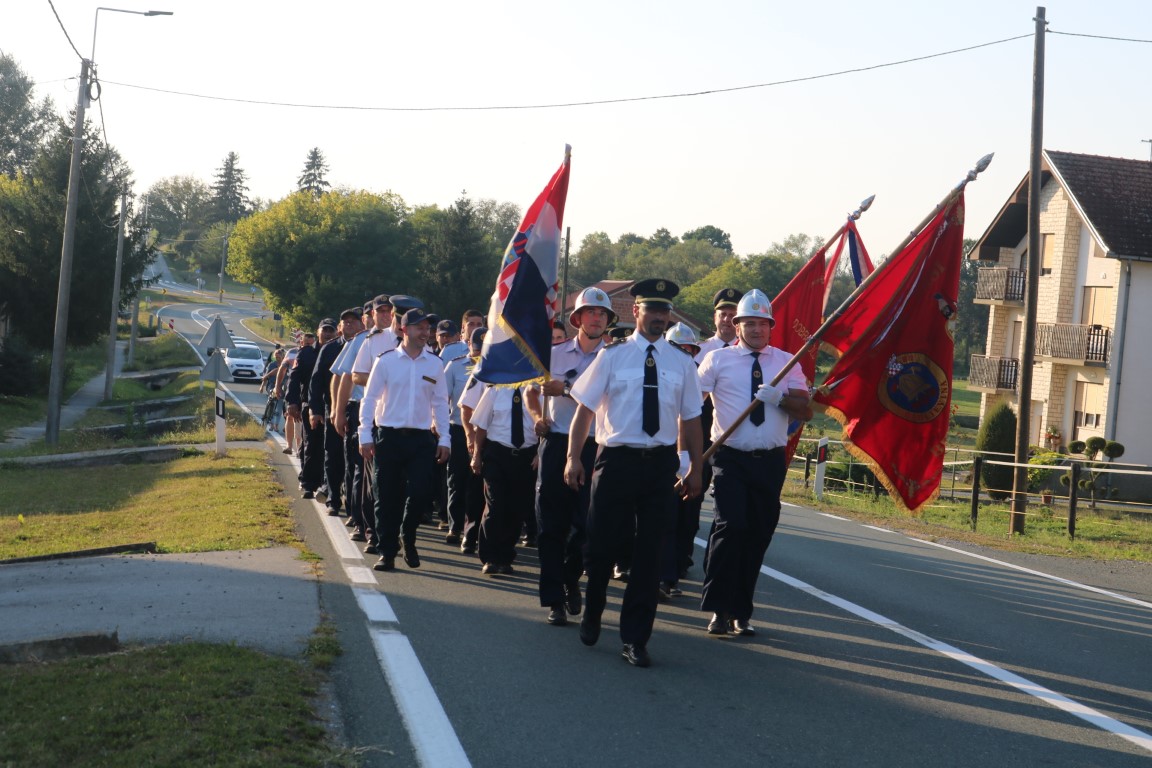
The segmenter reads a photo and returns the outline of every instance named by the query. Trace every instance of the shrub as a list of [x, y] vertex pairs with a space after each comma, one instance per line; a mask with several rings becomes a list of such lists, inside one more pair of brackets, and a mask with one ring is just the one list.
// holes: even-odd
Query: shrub
[[1032, 492], [1036, 492], [1048, 486], [1048, 482], [1055, 470], [1047, 467], [1060, 464], [1063, 458], [1059, 453], [1041, 450], [1030, 457], [1028, 463], [1036, 468], [1031, 467], [1027, 470], [1028, 490]]
[[[1015, 449], [1017, 418], [1015, 414], [1006, 402], [1000, 402], [985, 417], [977, 435], [976, 448], [977, 452], [985, 452], [1013, 454]], [[993, 499], [1000, 500], [1008, 498], [1011, 494], [1014, 470], [1011, 466], [994, 465], [986, 462], [982, 465], [981, 483]], [[1003, 457], [991, 457], [999, 460]]]
[[50, 373], [50, 355], [36, 352], [24, 339], [18, 336], [12, 336], [5, 341], [0, 351], [0, 395], [24, 396], [45, 394], [47, 392]]

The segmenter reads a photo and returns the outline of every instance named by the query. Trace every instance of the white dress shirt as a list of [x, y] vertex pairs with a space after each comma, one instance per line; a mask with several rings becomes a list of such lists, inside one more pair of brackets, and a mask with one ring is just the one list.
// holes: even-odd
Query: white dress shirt
[[694, 359], [697, 365], [701, 365], [708, 352], [713, 350], [735, 345], [740, 340], [735, 336], [731, 342], [726, 342], [716, 334], [714, 336], [702, 342], [700, 346], [700, 350]]
[[[571, 386], [585, 372], [604, 345], [601, 339], [591, 353], [585, 353], [579, 344], [578, 337], [552, 347], [550, 371], [553, 378], [566, 381]], [[551, 432], [567, 434], [573, 417], [577, 408], [576, 402], [569, 396], [545, 396], [541, 395], [546, 407], [546, 415], [551, 423]], [[567, 376], [568, 371], [575, 371], [575, 375]]]
[[539, 443], [533, 428], [533, 421], [523, 400], [523, 388], [517, 389], [501, 387], [485, 387], [482, 395], [473, 410], [472, 419], [473, 427], [486, 430], [487, 438], [509, 448], [517, 448], [512, 444], [511, 433], [513, 396], [521, 397], [523, 434], [523, 443], [519, 448], [529, 448]]
[[372, 442], [372, 426], [437, 430], [440, 446], [450, 446], [448, 398], [443, 366], [439, 358], [425, 349], [414, 359], [403, 348], [382, 354], [372, 367], [361, 403], [359, 437], [361, 444]]
[[[714, 350], [707, 355], [699, 368], [700, 390], [706, 394], [711, 393], [714, 409], [711, 437], [714, 443], [752, 402], [752, 381], [753, 351], [742, 343], [737, 345]], [[728, 447], [745, 451], [770, 449], [786, 445], [789, 416], [783, 409], [765, 404], [765, 419], [759, 427], [746, 418], [737, 428], [725, 443]], [[763, 384], [769, 383], [791, 358], [789, 354], [770, 346], [765, 346], [759, 353]], [[791, 368], [777, 386], [786, 389], [807, 390], [807, 383], [799, 365]]]
[[376, 359], [382, 354], [398, 348], [398, 337], [391, 327], [382, 329], [377, 329], [369, 333], [357, 352], [352, 367], [352, 373], [370, 373]]
[[474, 410], [488, 385], [475, 378], [474, 374], [470, 374], [462, 392], [457, 402], [459, 408], [468, 408]]
[[[603, 446], [645, 448], [675, 445], [679, 434], [678, 420], [687, 420], [700, 416], [702, 399], [693, 359], [670, 345], [662, 336], [649, 343], [638, 331], [624, 341], [603, 349], [571, 390], [572, 398], [597, 414], [596, 440]], [[659, 429], [654, 436], [649, 436], [642, 428], [642, 410], [645, 363], [649, 344], [653, 346], [658, 378]]]

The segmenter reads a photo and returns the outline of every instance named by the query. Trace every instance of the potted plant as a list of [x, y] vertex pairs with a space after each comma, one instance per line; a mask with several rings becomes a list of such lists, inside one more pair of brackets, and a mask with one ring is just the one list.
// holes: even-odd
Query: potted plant
[[1052, 425], [1049, 425], [1046, 429], [1044, 436], [1047, 446], [1054, 451], [1058, 450], [1062, 436], [1059, 428]]

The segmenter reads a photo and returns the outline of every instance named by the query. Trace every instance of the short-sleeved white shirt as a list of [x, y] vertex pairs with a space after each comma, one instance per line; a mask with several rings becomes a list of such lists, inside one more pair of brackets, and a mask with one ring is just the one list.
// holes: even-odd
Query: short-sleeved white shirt
[[[714, 350], [707, 355], [699, 368], [700, 390], [711, 394], [715, 410], [711, 434], [713, 442], [719, 438], [752, 401], [752, 383], [753, 351], [741, 343], [734, 346]], [[782, 408], [765, 405], [765, 420], [759, 427], [746, 418], [727, 440], [726, 445], [739, 450], [764, 450], [786, 445], [789, 416]], [[765, 346], [759, 354], [763, 383], [769, 383], [792, 357], [775, 347]], [[806, 390], [808, 384], [799, 366], [793, 366], [778, 384], [781, 388]]]
[[537, 444], [538, 440], [533, 428], [533, 421], [523, 400], [523, 388], [485, 387], [483, 393], [473, 411], [472, 418], [472, 426], [485, 430], [489, 439], [510, 448], [514, 448], [511, 437], [513, 397], [520, 397], [522, 409], [523, 442], [520, 448], [528, 448]]

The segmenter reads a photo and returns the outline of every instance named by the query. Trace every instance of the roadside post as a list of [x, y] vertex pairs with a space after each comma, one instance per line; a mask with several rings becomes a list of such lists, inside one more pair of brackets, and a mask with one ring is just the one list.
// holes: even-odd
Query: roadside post
[[200, 374], [200, 380], [215, 382], [215, 414], [216, 456], [225, 456], [226, 428], [225, 394], [221, 387], [221, 382], [231, 377], [223, 358], [222, 350], [234, 348], [234, 344], [222, 320], [217, 315], [200, 342], [200, 346], [214, 349], [215, 353], [210, 355]]
[[814, 493], [817, 500], [822, 501], [828, 449], [828, 437], [822, 437], [819, 441], [817, 451], [817, 460], [814, 484]]

